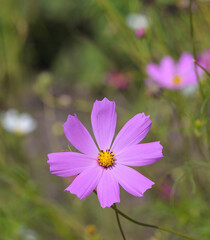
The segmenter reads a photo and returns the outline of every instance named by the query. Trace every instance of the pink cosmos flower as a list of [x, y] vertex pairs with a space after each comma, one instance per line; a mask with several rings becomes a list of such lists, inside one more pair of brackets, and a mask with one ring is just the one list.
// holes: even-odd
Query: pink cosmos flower
[[[193, 57], [191, 54], [187, 53], [183, 53], [177, 63], [175, 63], [173, 59], [169, 56], [164, 57], [161, 62], [160, 65], [154, 64], [156, 63], [151, 63], [147, 65], [147, 72], [149, 76], [153, 81], [157, 82], [159, 86], [163, 88], [167, 88], [173, 90], [178, 90], [186, 87], [191, 85], [195, 85], [197, 84], [197, 80], [196, 75], [194, 69]], [[200, 68], [196, 68], [198, 69], [198, 73], [201, 75], [202, 71]]]
[[151, 188], [154, 183], [150, 180], [128, 166], [142, 166], [151, 164], [159, 160], [163, 157], [162, 152], [162, 147], [160, 142], [155, 142], [138, 144], [148, 133], [152, 124], [149, 116], [145, 116], [144, 112], [136, 115], [125, 124], [113, 141], [117, 119], [117, 115], [115, 109], [115, 102], [109, 100], [105, 98], [101, 101], [95, 101], [91, 115], [91, 123], [98, 147], [95, 143], [88, 131], [75, 115], [69, 115], [67, 120], [64, 124], [64, 132], [69, 142], [81, 152], [64, 152], [52, 153], [48, 155], [50, 168], [50, 172], [55, 175], [62, 177], [68, 177], [78, 175], [71, 184], [65, 191], [75, 194], [81, 199], [85, 198], [89, 195], [96, 189], [99, 201], [102, 207], [110, 207], [113, 203], [120, 202], [120, 193], [119, 184], [128, 192], [133, 195], [141, 198], [147, 189]]

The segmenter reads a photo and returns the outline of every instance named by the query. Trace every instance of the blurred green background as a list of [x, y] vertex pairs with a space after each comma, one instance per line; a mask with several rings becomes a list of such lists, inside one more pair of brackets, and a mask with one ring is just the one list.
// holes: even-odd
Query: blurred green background
[[[142, 199], [130, 195], [121, 188], [121, 203], [117, 207], [134, 218], [143, 222], [164, 226], [203, 240], [210, 239], [210, 214], [209, 209], [210, 193], [209, 189], [210, 179], [210, 167], [207, 148], [208, 134], [208, 111], [210, 91], [207, 81], [203, 81], [204, 99], [197, 91], [190, 95], [185, 95], [181, 92], [163, 91], [148, 88], [143, 81], [147, 78], [145, 67], [151, 61], [159, 62], [164, 55], [171, 55], [176, 61], [183, 52], [191, 52], [192, 47], [190, 34], [189, 7], [189, 0], [115, 0], [80, 0], [74, 1], [58, 0], [1, 0], [0, 12], [0, 116], [9, 109], [17, 109], [20, 113], [25, 112], [29, 113], [37, 123], [36, 130], [29, 134], [24, 134], [17, 131], [9, 132], [1, 124], [0, 134], [0, 240], [46, 240], [85, 239], [100, 240], [121, 239], [113, 210], [108, 208], [102, 209], [95, 195], [91, 194], [87, 199], [78, 200], [76, 196], [63, 191], [72, 180], [50, 175], [46, 161], [48, 152], [68, 151], [68, 143], [63, 133], [62, 125], [66, 120], [68, 114], [76, 113], [85, 126], [90, 130], [90, 114], [93, 102], [105, 97], [116, 102], [118, 115], [117, 131], [121, 128], [125, 122], [137, 113], [142, 112], [150, 116], [153, 124], [145, 142], [160, 140], [164, 148], [164, 158], [153, 165], [137, 168], [143, 174], [155, 182], [155, 186], [146, 192]], [[195, 43], [198, 54], [209, 47], [210, 37], [210, 1], [193, 1], [193, 8]], [[174, 240], [182, 238], [163, 232], [134, 225], [122, 219], [123, 228], [128, 239], [155, 240]], [[144, 14], [148, 20], [149, 26], [143, 39], [136, 37], [134, 31], [127, 26], [126, 19], [130, 13]], [[127, 87], [120, 87], [112, 81], [115, 72], [125, 79]]]

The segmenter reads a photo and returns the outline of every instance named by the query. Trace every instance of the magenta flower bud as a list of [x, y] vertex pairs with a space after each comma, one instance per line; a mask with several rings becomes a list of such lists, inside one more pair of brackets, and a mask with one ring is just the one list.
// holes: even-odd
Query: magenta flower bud
[[144, 37], [146, 33], [146, 29], [142, 28], [140, 28], [135, 31], [135, 35], [139, 38], [140, 38]]
[[111, 72], [113, 73], [108, 74], [107, 81], [108, 84], [113, 87], [117, 89], [122, 90], [127, 89], [130, 83], [130, 79], [131, 81], [129, 74], [127, 73], [115, 72]]

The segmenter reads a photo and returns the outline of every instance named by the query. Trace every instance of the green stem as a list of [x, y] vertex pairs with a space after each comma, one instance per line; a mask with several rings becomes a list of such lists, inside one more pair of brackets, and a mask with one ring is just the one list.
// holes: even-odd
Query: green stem
[[[141, 226], [153, 228], [167, 232], [180, 236], [186, 239], [193, 240], [198, 240], [189, 236], [173, 230], [167, 229], [167, 228], [154, 225], [150, 224], [143, 223], [135, 220], [131, 218], [119, 210], [117, 209], [115, 204], [114, 204], [110, 207], [113, 209], [120, 215], [127, 219], [128, 220], [138, 225], [142, 225]], [[96, 190], [92, 191], [97, 195], [97, 194]]]
[[[202, 85], [199, 78], [199, 74], [198, 73], [196, 64], [200, 66], [201, 67], [196, 61], [196, 52], [195, 41], [194, 34], [193, 19], [192, 6], [193, 0], [190, 0], [190, 7], [189, 11], [190, 19], [190, 26], [191, 40], [193, 53], [194, 61], [194, 67], [197, 79], [199, 86], [200, 93], [203, 100], [204, 102], [205, 100], [205, 96], [204, 92], [202, 88]], [[209, 156], [210, 154], [210, 127], [208, 124], [207, 127], [207, 137], [208, 151]], [[208, 119], [208, 112], [206, 108], [206, 116]], [[208, 74], [209, 76], [209, 73]]]
[[114, 204], [114, 208], [115, 212], [118, 225], [122, 236], [124, 240], [126, 240], [126, 238], [123, 231], [119, 218], [119, 215], [117, 209], [116, 204]]
[[[192, 6], [192, 2], [194, 1], [190, 0], [190, 7], [189, 11], [190, 23], [190, 30], [191, 40], [193, 55], [193, 56], [196, 61], [196, 52], [195, 41], [194, 34], [193, 19]], [[195, 72], [199, 86], [200, 93], [203, 99], [205, 98], [205, 97], [201, 84], [197, 70], [196, 64], [194, 61], [194, 66]]]
[[202, 66], [195, 60], [197, 59], [194, 59], [195, 64], [199, 66], [210, 78], [210, 73]]
[[111, 208], [115, 210], [119, 214], [128, 220], [138, 225], [145, 226], [143, 227], [148, 227], [157, 229], [167, 232], [180, 236], [186, 239], [192, 240], [196, 240], [196, 239], [189, 236], [173, 230], [167, 229], [167, 228], [154, 225], [143, 223], [135, 220], [131, 218], [116, 208], [115, 209], [115, 205], [112, 205]]

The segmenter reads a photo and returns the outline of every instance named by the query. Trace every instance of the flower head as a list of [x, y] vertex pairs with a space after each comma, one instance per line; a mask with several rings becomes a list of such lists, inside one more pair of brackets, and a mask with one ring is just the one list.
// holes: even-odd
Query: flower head
[[52, 153], [48, 155], [50, 168], [50, 173], [63, 177], [68, 177], [78, 175], [73, 182], [65, 191], [75, 194], [81, 199], [85, 198], [89, 195], [96, 189], [99, 201], [102, 207], [110, 207], [113, 203], [120, 202], [120, 193], [119, 184], [128, 192], [138, 197], [142, 197], [144, 193], [147, 189], [151, 188], [154, 183], [150, 180], [128, 166], [142, 166], [151, 164], [159, 160], [163, 157], [161, 143], [157, 142], [138, 144], [149, 132], [151, 125], [150, 117], [142, 113], [137, 114], [127, 122], [117, 135], [113, 142], [117, 118], [115, 107], [115, 102], [109, 100], [105, 98], [101, 101], [95, 101], [91, 115], [91, 122], [97, 146], [88, 131], [75, 115], [69, 115], [67, 120], [64, 124], [64, 132], [69, 142], [81, 153], [73, 152], [64, 152]]
[[[194, 69], [193, 57], [191, 54], [187, 53], [183, 53], [180, 58], [178, 62], [176, 64], [174, 61], [171, 57], [167, 56], [163, 58], [160, 64], [161, 65], [154, 64], [156, 63], [149, 63], [147, 66], [147, 72], [150, 78], [157, 83], [158, 83], [159, 86], [163, 88], [167, 88], [173, 90], [177, 90], [182, 89], [188, 86], [197, 84], [197, 80], [196, 75]], [[199, 74], [203, 73], [202, 72], [200, 68], [197, 68]]]
[[35, 120], [27, 113], [25, 113], [19, 114], [17, 110], [13, 109], [9, 109], [9, 110], [2, 114], [1, 119], [2, 126], [8, 131], [15, 134], [19, 135], [23, 135], [28, 134], [35, 130], [37, 124]]

